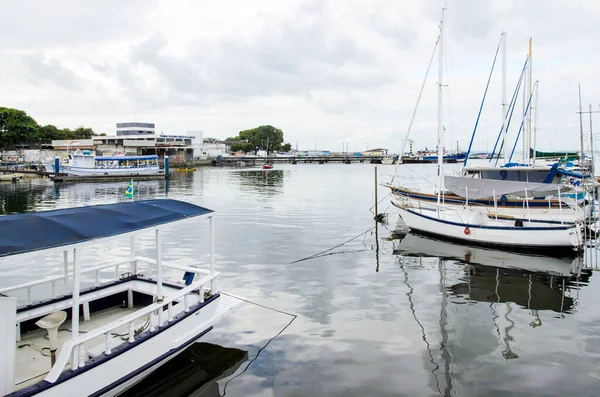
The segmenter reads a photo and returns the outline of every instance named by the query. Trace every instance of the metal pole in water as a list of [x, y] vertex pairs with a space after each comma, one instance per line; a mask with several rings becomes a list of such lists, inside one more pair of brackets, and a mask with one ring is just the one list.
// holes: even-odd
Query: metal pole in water
[[374, 168], [375, 172], [375, 219], [377, 219], [378, 213], [378, 198], [377, 185], [378, 179], [377, 170], [377, 166], [376, 164]]

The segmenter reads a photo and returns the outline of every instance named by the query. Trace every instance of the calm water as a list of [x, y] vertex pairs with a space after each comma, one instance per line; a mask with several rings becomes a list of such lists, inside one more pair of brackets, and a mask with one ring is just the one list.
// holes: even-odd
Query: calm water
[[[188, 201], [217, 210], [218, 267], [222, 274], [220, 289], [247, 297], [250, 301], [298, 316], [284, 332], [256, 354], [292, 320], [292, 316], [248, 303], [205, 338], [205, 342], [235, 349], [229, 364], [219, 360], [221, 380], [208, 386], [201, 384], [207, 373], [178, 360], [169, 370], [175, 377], [185, 365], [187, 382], [197, 382], [197, 395], [260, 396], [589, 396], [600, 395], [600, 284], [589, 269], [582, 269], [579, 260], [516, 255], [446, 243], [411, 235], [391, 239], [397, 217], [384, 198], [378, 212], [389, 211], [389, 224], [374, 228], [372, 208], [374, 201], [374, 166], [365, 164], [329, 165], [279, 165], [273, 170], [199, 168], [195, 173], [175, 173], [170, 181], [136, 183], [139, 198], [167, 197]], [[0, 211], [7, 213], [122, 201], [126, 183], [57, 185], [40, 179], [16, 184], [0, 183]], [[182, 261], [190, 258], [207, 262], [207, 224], [189, 224], [168, 230], [163, 255]], [[39, 263], [9, 263], [0, 269], [0, 286], [40, 277]], [[402, 183], [422, 185], [435, 174], [435, 166], [416, 165], [400, 169]], [[126, 251], [126, 247], [113, 242], [107, 247], [93, 247], [83, 254], [90, 259]], [[379, 166], [380, 182], [389, 180], [395, 166]], [[189, 386], [183, 394], [157, 389], [157, 395], [192, 395]], [[57, 266], [42, 270], [50, 275], [63, 272], [57, 257]], [[379, 199], [386, 197], [388, 190], [380, 186]], [[230, 357], [227, 352], [209, 357]], [[319, 253], [323, 255], [292, 263]]]

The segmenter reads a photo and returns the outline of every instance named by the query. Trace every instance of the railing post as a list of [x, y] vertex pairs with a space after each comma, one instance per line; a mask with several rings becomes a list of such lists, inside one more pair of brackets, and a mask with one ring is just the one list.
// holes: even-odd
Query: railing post
[[162, 276], [161, 245], [161, 241], [160, 236], [159, 229], [156, 229], [155, 233], [156, 239], [156, 256], [157, 278], [157, 300], [161, 302], [163, 298], [162, 281]]
[[56, 287], [55, 280], [52, 280], [52, 298], [54, 299], [56, 296]]
[[68, 251], [66, 250], [64, 251], [63, 252], [63, 257], [64, 273], [64, 277], [65, 295], [68, 291]]
[[107, 355], [111, 354], [110, 343], [110, 332], [106, 332], [108, 333], [105, 333], [105, 354]]
[[190, 308], [189, 304], [188, 295], [184, 295], [184, 310], [186, 313], [189, 312]]
[[172, 302], [169, 302], [168, 305], [168, 322], [169, 322], [173, 321], [172, 310]]
[[27, 286], [27, 305], [31, 305], [32, 301], [32, 293], [30, 285], [28, 288]]
[[[73, 343], [75, 346], [79, 335], [79, 311], [80, 277], [80, 271], [79, 266], [77, 262], [77, 250], [75, 247], [73, 250], [73, 279], [72, 302], [73, 300], [72, 309], [72, 327], [71, 325]], [[78, 354], [79, 352], [74, 348], [72, 359], [72, 363], [78, 363], [79, 359]], [[83, 346], [80, 347], [83, 349]]]
[[135, 259], [135, 239], [134, 235], [130, 235], [130, 258], [131, 274], [136, 276], [137, 272], [137, 262]]
[[157, 321], [155, 311], [152, 311], [150, 315], [149, 326], [149, 330], [150, 332], [154, 332], [156, 329], [156, 325]]
[[85, 349], [83, 344], [80, 344], [78, 347], [78, 362], [79, 368], [84, 367], [85, 365]]
[[98, 287], [100, 283], [100, 279], [99, 274], [100, 270], [96, 270], [95, 273], [95, 286]]
[[135, 330], [134, 325], [132, 320], [129, 324], [129, 333], [128, 342], [133, 342], [135, 337]]
[[[210, 229], [210, 273], [212, 277], [214, 275], [215, 265], [215, 248], [214, 250], [215, 242], [215, 232], [214, 215], [209, 217]], [[214, 293], [214, 286], [215, 288], [214, 277], [211, 281], [211, 293]]]

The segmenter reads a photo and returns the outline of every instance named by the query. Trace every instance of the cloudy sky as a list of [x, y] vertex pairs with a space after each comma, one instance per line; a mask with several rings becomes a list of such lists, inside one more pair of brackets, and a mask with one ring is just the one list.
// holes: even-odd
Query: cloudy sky
[[[350, 150], [383, 147], [399, 152], [438, 33], [442, 1], [392, 0], [105, 0], [101, 2], [78, 0], [4, 0], [0, 39], [0, 106], [24, 109], [40, 123], [64, 127], [90, 126], [98, 133], [114, 134], [115, 123], [136, 120], [156, 123], [158, 131], [180, 134], [192, 130], [204, 130], [204, 135], [221, 138], [267, 123], [282, 129], [286, 140], [302, 149], [341, 150], [346, 141]], [[527, 37], [533, 37], [533, 80], [538, 80], [537, 145], [542, 150], [577, 148], [579, 127], [577, 83], [581, 83], [584, 104], [600, 111], [598, 29], [600, 3], [590, 0], [456, 0], [447, 2], [444, 80], [444, 123], [447, 133], [447, 146], [468, 145], [502, 28], [507, 32], [507, 91], [511, 96], [528, 50]], [[416, 149], [435, 146], [437, 131], [437, 60], [436, 56], [411, 133]], [[501, 63], [497, 63], [474, 145], [479, 150], [491, 149], [501, 124]]]

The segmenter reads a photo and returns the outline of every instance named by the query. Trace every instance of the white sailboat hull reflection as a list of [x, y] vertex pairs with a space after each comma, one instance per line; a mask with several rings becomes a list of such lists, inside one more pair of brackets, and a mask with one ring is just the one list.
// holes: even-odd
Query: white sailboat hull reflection
[[510, 268], [567, 277], [576, 272], [581, 263], [581, 256], [566, 258], [507, 252], [485, 247], [479, 247], [447, 242], [432, 238], [409, 233], [399, 236], [399, 242], [393, 252], [408, 256], [418, 256], [437, 257], [445, 259], [452, 259], [469, 263], [504, 268]]

